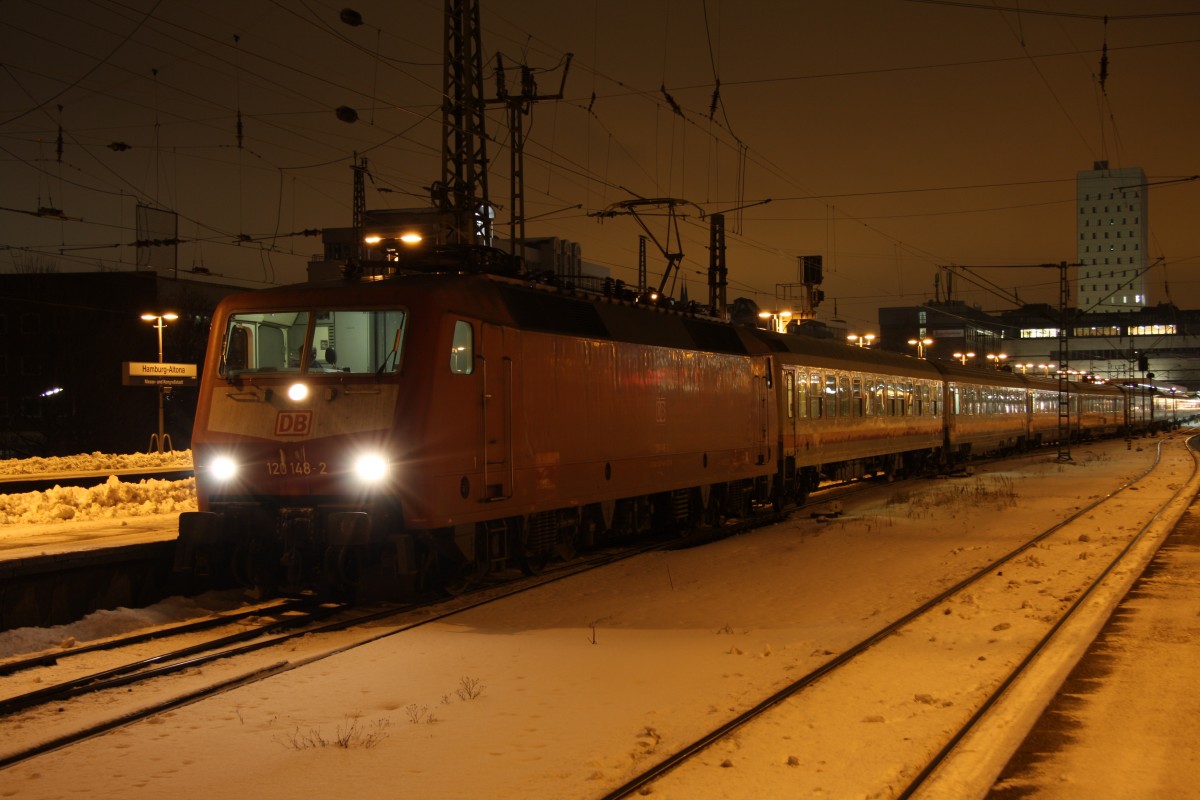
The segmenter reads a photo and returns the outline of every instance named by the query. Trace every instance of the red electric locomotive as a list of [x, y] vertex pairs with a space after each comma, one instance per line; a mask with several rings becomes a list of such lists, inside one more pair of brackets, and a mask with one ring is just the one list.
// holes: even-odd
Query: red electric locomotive
[[427, 589], [504, 567], [532, 568], [548, 555], [665, 525], [746, 513], [753, 502], [767, 500], [775, 468], [775, 406], [769, 401], [770, 357], [732, 325], [619, 300], [577, 296], [571, 291], [492, 273], [408, 271], [391, 275], [273, 289], [228, 297], [216, 310], [196, 417], [193, 447], [200, 511], [182, 515], [177, 569], [201, 571], [230, 564], [242, 583], [270, 588], [365, 587], [373, 594]]

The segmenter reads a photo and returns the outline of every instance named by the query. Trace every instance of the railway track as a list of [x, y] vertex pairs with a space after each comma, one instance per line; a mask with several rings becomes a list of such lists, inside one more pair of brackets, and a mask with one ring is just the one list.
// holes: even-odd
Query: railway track
[[[605, 800], [648, 794], [669, 797], [744, 796], [736, 787], [756, 784], [741, 753], [779, 751], [779, 730], [812, 730], [812, 713], [831, 713], [828, 703], [808, 702], [818, 688], [835, 697], [849, 697], [858, 672], [916, 671], [937, 676], [938, 695], [914, 692], [910, 695], [943, 732], [914, 742], [897, 761], [870, 775], [871, 767], [862, 766], [861, 796], [897, 797], [959, 796], [963, 786], [950, 765], [964, 741], [979, 735], [987, 716], [1054, 646], [1064, 629], [1095, 612], [1093, 597], [1116, 573], [1138, 571], [1147, 560], [1148, 533], [1168, 509], [1179, 505], [1198, 474], [1197, 455], [1189, 444], [1181, 457], [1190, 459], [1191, 478], [1174, 489], [1166, 501], [1152, 501], [1139, 508], [1140, 527], [1125, 532], [1119, 551], [1108, 563], [1097, 563], [1085, 581], [1073, 587], [1055, 589], [1061, 600], [1059, 612], [1028, 633], [997, 667], [965, 662], [961, 650], [938, 640], [939, 620], [946, 616], [975, 612], [985, 583], [996, 582], [1009, 588], [1041, 580], [1027, 576], [1027, 568], [1044, 567], [1050, 553], [1088, 539], [1096, 518], [1112, 503], [1139, 503], [1131, 498], [1163, 466], [1163, 443], [1182, 439], [1159, 441], [1159, 451], [1149, 468], [1123, 485], [1076, 510], [1022, 544], [880, 628], [819, 666], [604, 794]], [[835, 758], [823, 758], [819, 740], [798, 747], [810, 753], [789, 756], [783, 769], [811, 767], [817, 773]], [[1007, 621], [993, 626], [996, 641], [1012, 627]], [[885, 722], [882, 714], [867, 714], [855, 722]], [[927, 685], [929, 681], [897, 681], [896, 688]], [[972, 706], [944, 699], [952, 696], [973, 698]], [[780, 763], [760, 764], [767, 773], [778, 773]], [[988, 750], [990, 742], [974, 743], [975, 751]], [[858, 743], [865, 753], [871, 749], [870, 741]], [[723, 779], [736, 781], [735, 788], [723, 785]], [[963, 682], [962, 692], [955, 691], [955, 681]], [[719, 769], [731, 767], [737, 757], [739, 769]]]
[[[492, 576], [452, 599], [361, 608], [306, 599], [287, 599], [235, 613], [152, 631], [140, 632], [69, 650], [0, 662], [0, 720], [6, 725], [43, 725], [55, 729], [36, 744], [5, 752], [0, 745], [0, 769], [184, 705], [420, 627], [649, 551], [675, 546], [677, 539], [663, 539], [635, 546], [593, 553], [522, 578]], [[152, 681], [212, 667], [222, 662], [231, 662], [213, 676], [146, 700], [140, 694]], [[30, 670], [44, 670], [47, 684], [33, 691], [6, 694], [3, 678]], [[106, 666], [94, 671], [75, 669], [70, 677], [58, 678], [51, 672], [63, 662], [80, 660], [95, 654], [107, 654]], [[102, 713], [96, 714], [64, 704], [89, 702], [93, 695], [104, 696]], [[243, 627], [234, 633], [192, 639], [213, 629], [236, 625]], [[151, 656], [139, 653], [148, 642], [157, 648]], [[138, 651], [138, 655], [113, 663], [125, 651]], [[730, 525], [725, 536], [745, 529], [743, 525]], [[287, 659], [277, 659], [276, 654], [287, 651]], [[248, 666], [235, 660], [252, 660]], [[135, 685], [140, 693], [129, 695]]]
[[[481, 585], [468, 594], [431, 605], [344, 610], [343, 617], [272, 642], [252, 652], [215, 654], [203, 664], [202, 675], [194, 675], [199, 662], [188, 666], [190, 670], [110, 687], [110, 691], [47, 701], [38, 706], [30, 706], [2, 718], [7, 730], [37, 730], [38, 744], [7, 753], [0, 744], [0, 766], [13, 765], [95, 735], [264, 678], [325, 659], [348, 650], [517, 595], [648, 550], [677, 547], [679, 538], [649, 544], [635, 552], [605, 553], [545, 570], [541, 575]], [[699, 766], [733, 736], [743, 736], [756, 724], [746, 721], [715, 738], [672, 767], [639, 785], [652, 782], [665, 787], [677, 776]], [[838, 654], [811, 678], [810, 687], [831, 683], [855, 661]], [[922, 639], [897, 630], [889, 634], [885, 631], [872, 638], [874, 645], [865, 647], [861, 658], [878, 654], [890, 642]], [[810, 694], [801, 687], [773, 704], [765, 701], [766, 711]], [[813, 502], [819, 504], [838, 499], [838, 490], [814, 494]], [[1111, 495], [1137, 496], [1134, 485], [1147, 476], [1141, 476]], [[942, 606], [951, 610], [969, 607], [948, 595]], [[1010, 562], [1039, 547], [1030, 542], [1021, 553], [1010, 554]], [[941, 610], [934, 610], [931, 622], [912, 621], [910, 625], [935, 625]], [[623, 793], [619, 790], [610, 796], [622, 796], [636, 790], [627, 784]], [[907, 485], [895, 484], [891, 488], [906, 491]], [[503, 616], [502, 605], [490, 613]], [[991, 564], [980, 573], [1000, 569]], [[1006, 576], [1017, 567], [1004, 566]], [[894, 784], [893, 776], [879, 785]], [[1084, 508], [1073, 516], [1087, 515]], [[962, 702], [953, 710], [966, 709]], [[728, 532], [741, 532], [735, 525]], [[0, 693], [5, 682], [0, 676]]]
[[[387, 605], [372, 610], [319, 602], [311, 598], [286, 599], [189, 623], [122, 636], [79, 647], [0, 662], [0, 719], [11, 720], [18, 715], [88, 695], [129, 687], [240, 656], [287, 647], [297, 639], [335, 633], [414, 612], [424, 613], [420, 619], [400, 622], [300, 658], [268, 662], [229, 678], [220, 679], [129, 712], [122, 712], [64, 732], [34, 746], [0, 756], [0, 768], [190, 702], [384, 638], [428, 624], [647, 552], [696, 543], [686, 538], [665, 537], [635, 545], [596, 552], [554, 566], [533, 576], [515, 577], [516, 572], [483, 577], [452, 599]], [[140, 653], [132, 658], [92, 671], [75, 669], [69, 677], [57, 678], [52, 671], [64, 663], [82, 661], [87, 655], [106, 654], [109, 663], [123, 651]], [[48, 684], [33, 691], [4, 694], [3, 678], [29, 670], [44, 670]], [[704, 537], [705, 542], [778, 521], [781, 515], [766, 515], [731, 523]], [[214, 629], [240, 625], [236, 632], [191, 640]], [[149, 642], [157, 648], [151, 655], [141, 655], [140, 649]], [[838, 492], [826, 492], [819, 502], [826, 502]]]

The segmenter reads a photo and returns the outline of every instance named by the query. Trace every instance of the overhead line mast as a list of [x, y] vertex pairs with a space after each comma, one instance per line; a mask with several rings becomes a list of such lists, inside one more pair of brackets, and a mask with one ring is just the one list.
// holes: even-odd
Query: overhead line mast
[[497, 97], [488, 103], [505, 105], [508, 111], [508, 126], [510, 138], [510, 242], [514, 254], [525, 238], [524, 151], [525, 117], [530, 115], [533, 104], [539, 101], [562, 99], [573, 54], [567, 52], [560, 86], [557, 93], [542, 95], [538, 94], [533, 71], [528, 65], [521, 65], [520, 93], [513, 94], [508, 91], [503, 57], [497, 53]]
[[[1048, 263], [1033, 265], [957, 265], [942, 267], [950, 277], [955, 269], [971, 271], [987, 268], [1021, 269], [1030, 267], [1053, 268], [1059, 270], [1058, 331], [1058, 436], [1058, 461], [1071, 461], [1070, 436], [1070, 383], [1068, 378], [1070, 326], [1072, 322], [1069, 304], [1070, 288], [1067, 268], [1081, 266], [1063, 261], [1058, 263]], [[1014, 293], [1010, 299], [1019, 305], [1021, 300]], [[950, 286], [949, 276], [946, 284]], [[947, 300], [951, 297], [948, 291]], [[993, 282], [985, 281], [993, 286]]]
[[452, 223], [439, 239], [442, 243], [461, 244], [490, 244], [492, 236], [491, 216], [487, 180], [486, 126], [480, 27], [480, 0], [446, 0], [443, 97], [442, 179], [432, 187], [433, 203], [448, 215]]

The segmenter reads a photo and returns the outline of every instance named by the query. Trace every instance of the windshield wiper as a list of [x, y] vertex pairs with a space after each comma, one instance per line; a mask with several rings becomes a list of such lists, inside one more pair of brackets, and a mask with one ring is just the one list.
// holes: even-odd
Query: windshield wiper
[[391, 349], [385, 356], [375, 373], [377, 378], [381, 377], [388, 365], [389, 360], [393, 359], [394, 356], [398, 362], [398, 352], [401, 340], [402, 332], [402, 328], [398, 328], [395, 333], [393, 344]]

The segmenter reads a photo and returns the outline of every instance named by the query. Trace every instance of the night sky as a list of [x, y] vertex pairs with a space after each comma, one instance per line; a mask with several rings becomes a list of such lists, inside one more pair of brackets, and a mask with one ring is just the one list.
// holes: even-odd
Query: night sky
[[[632, 217], [597, 215], [633, 197], [680, 199], [684, 273], [691, 298], [705, 298], [709, 213], [727, 213], [731, 297], [748, 296], [769, 309], [778, 284], [797, 281], [797, 256], [824, 255], [826, 299], [818, 318], [841, 317], [852, 330], [875, 330], [877, 307], [915, 304], [931, 298], [939, 265], [988, 266], [979, 273], [1029, 302], [1054, 299], [1056, 271], [995, 268], [1075, 259], [1075, 175], [1098, 161], [1145, 168], [1150, 188], [1151, 244], [1150, 301], [1200, 309], [1200, 181], [1177, 181], [1200, 172], [1200, 4], [1193, 0], [1024, 0], [1008, 3], [890, 0], [581, 0], [482, 0], [485, 94], [495, 96], [495, 54], [501, 51], [515, 92], [515, 64], [534, 67], [539, 95], [558, 93], [566, 54], [573, 53], [563, 99], [535, 104], [526, 122], [526, 233], [572, 239], [616, 277], [635, 281], [639, 228]], [[179, 271], [202, 267], [230, 281], [254, 287], [304, 280], [306, 262], [321, 251], [320, 239], [299, 231], [351, 225], [353, 153], [368, 158], [367, 208], [427, 206], [429, 185], [440, 176], [443, 6], [432, 0], [3, 0], [0, 33], [0, 271], [57, 267], [61, 270], [135, 269], [138, 203], [179, 212]], [[489, 111], [491, 188], [500, 234], [508, 235], [509, 154], [504, 112]], [[961, 284], [959, 298], [991, 310], [1010, 307], [1000, 296]], [[651, 282], [656, 284], [664, 261], [651, 246]], [[362, 15], [360, 27], [339, 21], [346, 6]], [[343, 106], [357, 110], [358, 122], [342, 122], [334, 112]], [[662, 216], [646, 220], [661, 239], [669, 230]]]

